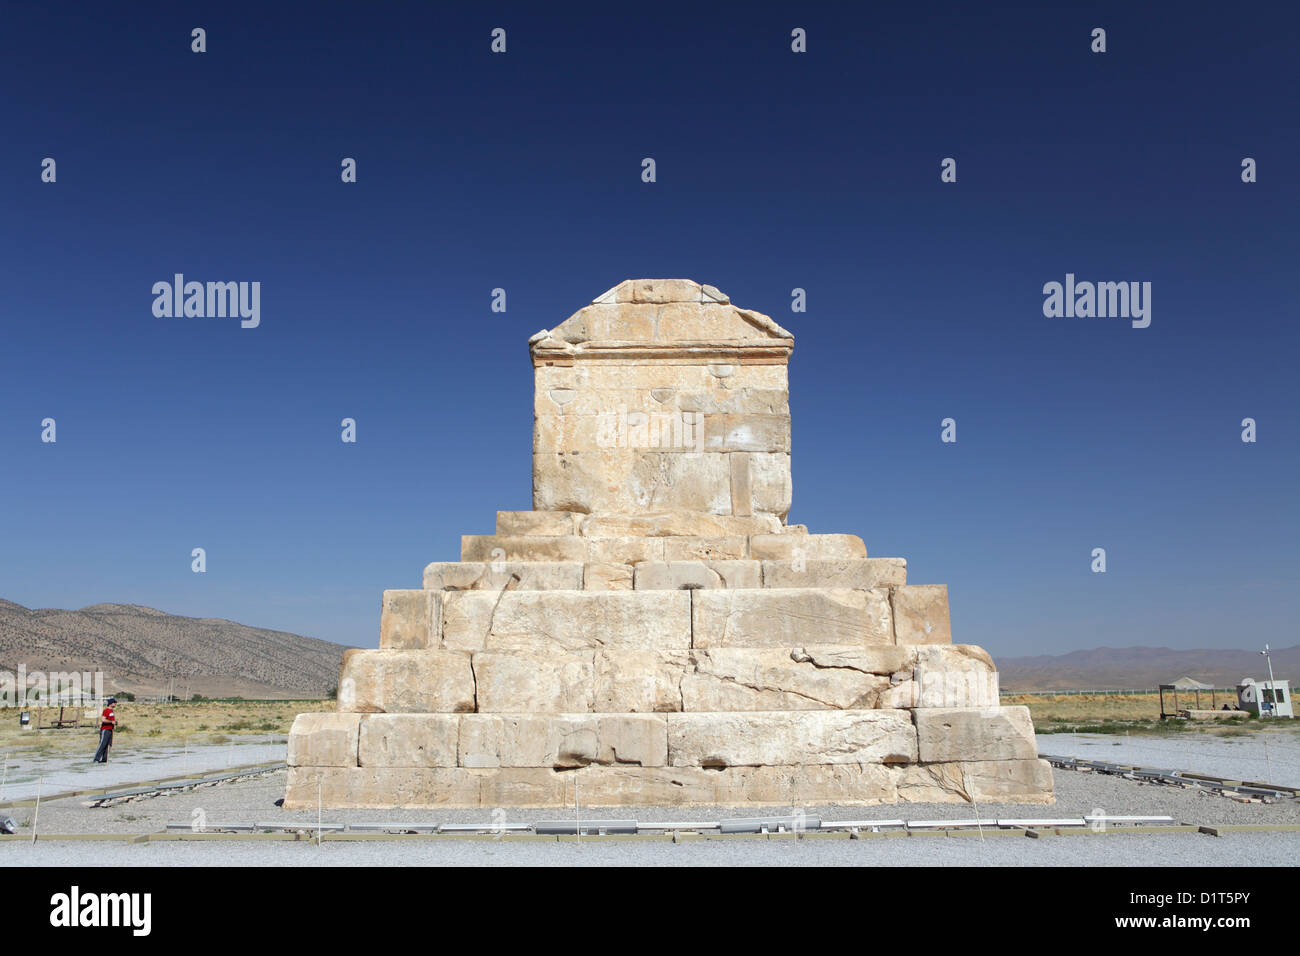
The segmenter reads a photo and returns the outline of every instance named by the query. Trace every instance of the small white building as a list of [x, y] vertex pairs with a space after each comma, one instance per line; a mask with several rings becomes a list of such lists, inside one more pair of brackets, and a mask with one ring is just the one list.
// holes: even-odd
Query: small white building
[[1239, 709], [1248, 711], [1262, 717], [1294, 717], [1288, 679], [1258, 682], [1251, 678], [1245, 678], [1237, 685], [1238, 705]]

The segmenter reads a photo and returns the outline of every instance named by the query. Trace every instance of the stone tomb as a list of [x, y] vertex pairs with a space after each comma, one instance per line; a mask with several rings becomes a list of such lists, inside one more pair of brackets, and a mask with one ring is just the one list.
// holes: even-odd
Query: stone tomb
[[765, 315], [733, 306], [718, 289], [686, 280], [628, 280], [529, 343], [534, 373], [533, 511], [497, 512], [495, 534], [464, 536], [459, 561], [429, 564], [421, 588], [383, 593], [379, 648], [344, 652], [336, 712], [298, 715], [289, 738], [286, 808], [359, 808], [865, 804], [911, 801], [1053, 802], [1051, 770], [1039, 757], [1027, 709], [1000, 706], [994, 663], [980, 647], [952, 643], [946, 587], [908, 584], [904, 559], [869, 557], [861, 537], [813, 533], [785, 522], [792, 500], [787, 372], [793, 336]]

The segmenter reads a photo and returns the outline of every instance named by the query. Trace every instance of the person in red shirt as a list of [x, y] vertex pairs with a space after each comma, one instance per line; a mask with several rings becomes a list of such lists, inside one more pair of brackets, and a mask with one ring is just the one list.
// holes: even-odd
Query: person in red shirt
[[99, 747], [94, 757], [94, 762], [106, 763], [108, 758], [108, 752], [112, 744], [113, 733], [117, 722], [115, 712], [116, 698], [111, 697], [107, 700], [101, 716], [100, 733], [100, 742]]

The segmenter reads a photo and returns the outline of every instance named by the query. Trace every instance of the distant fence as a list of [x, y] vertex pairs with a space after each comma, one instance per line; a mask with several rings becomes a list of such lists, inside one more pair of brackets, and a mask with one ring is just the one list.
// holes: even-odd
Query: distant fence
[[[1004, 697], [1015, 696], [1049, 696], [1100, 695], [1130, 695], [1135, 696], [1146, 695], [1155, 696], [1160, 692], [1154, 689], [1149, 690], [1141, 689], [1090, 689], [1050, 690], [1016, 690], [1000, 689], [1000, 696]], [[1216, 693], [1226, 693], [1236, 696], [1236, 688], [1201, 689], [1201, 694]], [[1194, 695], [1196, 690], [1188, 690], [1179, 693]]]

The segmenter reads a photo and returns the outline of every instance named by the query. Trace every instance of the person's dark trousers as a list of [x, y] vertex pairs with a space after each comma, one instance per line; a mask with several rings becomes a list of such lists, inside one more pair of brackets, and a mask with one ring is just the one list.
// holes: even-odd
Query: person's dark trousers
[[107, 762], [108, 751], [112, 742], [113, 731], [109, 728], [101, 729], [101, 734], [99, 747], [94, 757], [94, 762]]

